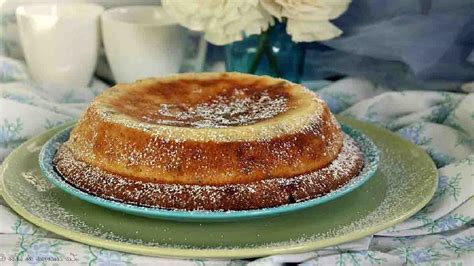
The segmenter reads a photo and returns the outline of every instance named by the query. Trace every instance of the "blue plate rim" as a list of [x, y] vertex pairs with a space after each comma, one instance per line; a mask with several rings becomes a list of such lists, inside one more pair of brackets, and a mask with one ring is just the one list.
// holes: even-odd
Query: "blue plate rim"
[[51, 137], [43, 146], [39, 155], [39, 165], [42, 173], [50, 182], [63, 191], [68, 194], [90, 203], [103, 207], [117, 211], [144, 217], [182, 221], [233, 221], [241, 219], [250, 219], [271, 216], [288, 213], [308, 208], [334, 200], [347, 194], [360, 187], [368, 181], [376, 173], [380, 160], [380, 153], [376, 145], [366, 135], [355, 129], [345, 124], [341, 123], [342, 131], [354, 139], [364, 154], [364, 166], [358, 176], [349, 183], [334, 191], [325, 195], [308, 200], [270, 208], [236, 211], [196, 211], [174, 210], [139, 206], [106, 199], [89, 194], [81, 190], [66, 182], [54, 168], [52, 161], [60, 144], [69, 138], [69, 134], [75, 124], [73, 124], [61, 130]]

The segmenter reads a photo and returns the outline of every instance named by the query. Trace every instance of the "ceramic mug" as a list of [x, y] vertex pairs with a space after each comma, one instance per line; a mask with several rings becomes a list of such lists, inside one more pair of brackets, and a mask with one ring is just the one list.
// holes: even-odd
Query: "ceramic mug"
[[99, 23], [99, 18], [104, 9], [103, 7], [95, 4], [77, 3], [70, 3], [66, 4], [39, 4], [19, 6], [16, 10], [17, 21], [21, 43], [30, 74], [34, 80], [44, 85], [61, 87], [68, 86], [84, 87], [88, 85], [92, 77], [96, 65], [100, 40]]
[[186, 30], [177, 24], [173, 18], [165, 12], [163, 8], [159, 6], [126, 6], [109, 9], [105, 11], [101, 17], [105, 51], [113, 74], [116, 82], [132, 82], [138, 79], [154, 76], [161, 76], [176, 73], [178, 72], [183, 59], [187, 34]]

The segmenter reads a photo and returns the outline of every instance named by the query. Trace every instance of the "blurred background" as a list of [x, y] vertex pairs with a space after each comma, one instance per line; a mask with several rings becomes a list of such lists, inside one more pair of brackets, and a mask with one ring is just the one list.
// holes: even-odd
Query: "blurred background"
[[[344, 32], [340, 37], [327, 41], [304, 43], [306, 53], [304, 58], [302, 80], [307, 81], [326, 79], [335, 80], [345, 76], [363, 77], [394, 90], [417, 89], [442, 90], [461, 91], [461, 85], [474, 80], [474, 0], [404, 0], [394, 1], [374, 0], [359, 0], [352, 2], [346, 12], [332, 22]], [[15, 9], [20, 5], [32, 3], [47, 3], [52, 1], [40, 0], [2, 0], [1, 5], [1, 18], [0, 53], [20, 60], [23, 56], [19, 41], [15, 15]], [[204, 53], [205, 58], [196, 61], [199, 33], [186, 47], [185, 59], [181, 67], [181, 72], [192, 71], [223, 71], [225, 67], [225, 46], [218, 46], [208, 43]], [[108, 8], [127, 5], [159, 5], [159, 0], [119, 0], [115, 1], [101, 0], [59, 0], [54, 3], [91, 2]], [[106, 58], [102, 48], [98, 61], [96, 75], [111, 85], [114, 81], [106, 62]]]

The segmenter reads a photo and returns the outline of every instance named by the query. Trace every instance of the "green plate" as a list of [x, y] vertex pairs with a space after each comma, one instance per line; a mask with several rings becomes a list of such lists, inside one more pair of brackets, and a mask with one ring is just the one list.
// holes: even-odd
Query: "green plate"
[[339, 120], [359, 130], [373, 140], [380, 151], [380, 163], [376, 174], [361, 187], [333, 201], [289, 214], [261, 219], [220, 223], [192, 223], [153, 219], [135, 216], [103, 208], [72, 196], [51, 185], [41, 173], [38, 163], [38, 155], [43, 144], [56, 133], [69, 125], [58, 127], [28, 141], [12, 152], [4, 162], [2, 187], [4, 199], [13, 209], [30, 222], [62, 236], [91, 245], [138, 254], [174, 257], [215, 258], [232, 258], [255, 257], [276, 254], [304, 252], [362, 238], [389, 227], [404, 220], [419, 211], [431, 198], [437, 186], [437, 171], [434, 164], [426, 153], [411, 143], [388, 131], [360, 121], [339, 117]]

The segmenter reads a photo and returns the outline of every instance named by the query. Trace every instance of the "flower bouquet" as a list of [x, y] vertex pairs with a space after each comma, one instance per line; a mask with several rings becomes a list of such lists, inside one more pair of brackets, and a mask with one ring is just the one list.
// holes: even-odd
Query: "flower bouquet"
[[217, 45], [226, 45], [226, 67], [228, 71], [236, 71], [263, 74], [286, 78], [295, 81], [299, 81], [303, 70], [304, 54], [303, 42], [323, 41], [334, 38], [342, 34], [341, 30], [329, 21], [338, 17], [347, 10], [350, 0], [201, 0], [197, 1], [181, 0], [162, 0], [163, 7], [183, 26], [191, 30], [204, 32], [204, 38], [211, 43]]

